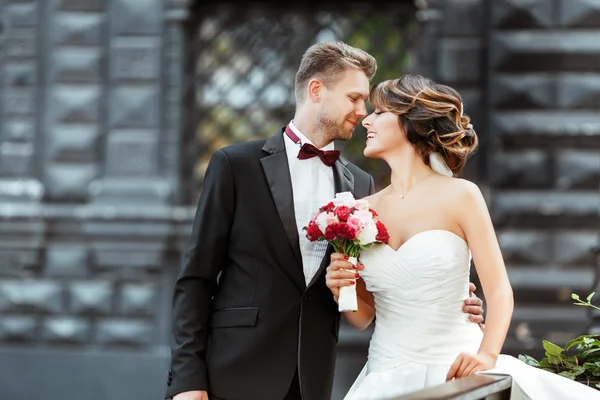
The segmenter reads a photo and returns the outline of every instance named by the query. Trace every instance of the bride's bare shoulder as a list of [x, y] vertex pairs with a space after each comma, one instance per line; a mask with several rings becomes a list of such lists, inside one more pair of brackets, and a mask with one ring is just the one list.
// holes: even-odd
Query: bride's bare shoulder
[[451, 199], [461, 204], [467, 204], [464, 202], [478, 202], [484, 200], [484, 196], [479, 186], [475, 183], [471, 181], [461, 178], [451, 178], [445, 184], [450, 185], [445, 188], [447, 193], [452, 193]]

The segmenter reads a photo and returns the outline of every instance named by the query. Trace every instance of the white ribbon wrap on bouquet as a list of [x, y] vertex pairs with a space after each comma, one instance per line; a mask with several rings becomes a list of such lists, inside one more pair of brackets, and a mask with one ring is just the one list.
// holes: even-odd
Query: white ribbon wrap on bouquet
[[[356, 287], [356, 283], [349, 286], [340, 287], [339, 295], [338, 300], [338, 308], [340, 312], [349, 311], [358, 311], [357, 296]], [[356, 257], [349, 257], [348, 261], [356, 267], [358, 261]]]

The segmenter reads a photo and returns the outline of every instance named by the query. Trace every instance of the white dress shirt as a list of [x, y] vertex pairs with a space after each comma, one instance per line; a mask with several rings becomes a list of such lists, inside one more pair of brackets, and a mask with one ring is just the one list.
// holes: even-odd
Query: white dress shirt
[[[296, 223], [299, 236], [299, 242], [306, 285], [308, 285], [318, 270], [325, 255], [327, 247], [327, 241], [310, 242], [306, 237], [306, 232], [302, 230], [317, 212], [319, 208], [334, 198], [335, 191], [332, 167], [328, 167], [317, 157], [304, 160], [299, 160], [297, 156], [302, 144], [307, 143], [314, 144], [294, 126], [293, 121], [288, 125], [300, 140], [299, 144], [294, 143], [284, 132], [284, 139], [291, 179]], [[331, 143], [320, 150], [333, 150], [335, 144]]]

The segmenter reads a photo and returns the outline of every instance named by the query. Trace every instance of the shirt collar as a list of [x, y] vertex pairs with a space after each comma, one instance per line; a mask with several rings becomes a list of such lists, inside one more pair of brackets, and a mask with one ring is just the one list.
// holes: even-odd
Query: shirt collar
[[[290, 121], [289, 125], [293, 132], [297, 135], [300, 140], [301, 144], [308, 143], [314, 146], [314, 143], [309, 139], [294, 125], [293, 121], [294, 120]], [[324, 150], [325, 151], [330, 150], [334, 150], [335, 147], [333, 142], [332, 142], [327, 145], [321, 148], [320, 150]]]

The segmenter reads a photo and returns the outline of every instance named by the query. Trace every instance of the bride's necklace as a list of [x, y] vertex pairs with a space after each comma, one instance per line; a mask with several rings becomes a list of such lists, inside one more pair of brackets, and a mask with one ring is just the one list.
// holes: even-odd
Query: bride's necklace
[[414, 185], [407, 191], [403, 194], [404, 193], [400, 193], [400, 199], [404, 199], [404, 198], [410, 191], [411, 190], [416, 186], [427, 179], [427, 178], [435, 173], [435, 171], [432, 172], [419, 181]]

